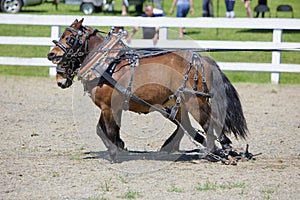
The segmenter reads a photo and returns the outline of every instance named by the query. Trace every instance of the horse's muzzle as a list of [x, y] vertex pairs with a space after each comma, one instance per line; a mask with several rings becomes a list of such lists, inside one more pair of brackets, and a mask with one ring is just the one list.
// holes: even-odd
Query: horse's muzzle
[[47, 57], [50, 62], [51, 60], [53, 64], [58, 64], [62, 62], [62, 56], [57, 56], [55, 53], [51, 52], [49, 53], [48, 53]]
[[70, 87], [72, 85], [72, 81], [66, 78], [62, 78], [64, 79], [59, 79], [61, 80], [57, 81], [57, 85], [61, 88], [64, 89]]
[[47, 54], [47, 57], [49, 61], [52, 61], [56, 56], [56, 54], [52, 52], [51, 52]]

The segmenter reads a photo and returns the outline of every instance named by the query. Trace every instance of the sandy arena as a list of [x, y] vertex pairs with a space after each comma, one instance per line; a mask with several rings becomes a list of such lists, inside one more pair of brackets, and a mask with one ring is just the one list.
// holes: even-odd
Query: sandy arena
[[[251, 153], [255, 154], [262, 153], [254, 161], [240, 162], [235, 166], [224, 165], [219, 162], [213, 163], [202, 160], [194, 160], [192, 155], [183, 156], [177, 161], [179, 154], [160, 155], [156, 152], [174, 129], [173, 125], [156, 113], [151, 114], [146, 116], [125, 112], [122, 120], [121, 136], [124, 140], [128, 149], [136, 152], [132, 152], [121, 156], [121, 162], [112, 164], [107, 159], [107, 154], [103, 144], [96, 134], [96, 125], [99, 115], [99, 111], [93, 104], [88, 96], [83, 96], [82, 85], [77, 81], [71, 88], [63, 90], [56, 86], [55, 78], [35, 78], [4, 76], [0, 76], [0, 114], [0, 137], [0, 157], [1, 178], [0, 187], [0, 199], [139, 199], [231, 199], [289, 199], [293, 200], [300, 199], [300, 108], [299, 104], [300, 96], [300, 85], [245, 84], [234, 84], [240, 95], [249, 130], [249, 136], [247, 141], [238, 141], [233, 138], [234, 146], [243, 148], [249, 143]], [[195, 147], [186, 136], [182, 142], [182, 149], [193, 149]]]

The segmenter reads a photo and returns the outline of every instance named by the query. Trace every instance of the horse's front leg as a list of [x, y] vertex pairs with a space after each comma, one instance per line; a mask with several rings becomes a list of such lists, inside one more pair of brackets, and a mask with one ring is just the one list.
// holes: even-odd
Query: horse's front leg
[[184, 133], [180, 126], [176, 123], [177, 127], [176, 129], [172, 134], [165, 142], [162, 146], [160, 150], [162, 152], [172, 153], [178, 151], [179, 151], [179, 147], [180, 143], [181, 140], [184, 135]]
[[[121, 140], [119, 131], [121, 127], [117, 126], [121, 119], [121, 112], [120, 112], [113, 116], [113, 112], [109, 108], [107, 109], [102, 109], [101, 111], [101, 115], [99, 121], [97, 125], [97, 133], [98, 135], [102, 140], [105, 145], [108, 149], [109, 154], [112, 161], [115, 161], [116, 157], [117, 154], [120, 149], [124, 149], [124, 142]], [[116, 121], [117, 119], [118, 123]]]

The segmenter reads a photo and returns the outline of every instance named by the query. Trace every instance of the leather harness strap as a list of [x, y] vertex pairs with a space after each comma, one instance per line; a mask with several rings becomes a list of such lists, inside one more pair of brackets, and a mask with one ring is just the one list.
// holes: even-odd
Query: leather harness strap
[[152, 109], [152, 110], [160, 112], [163, 116], [168, 117], [169, 115], [169, 113], [165, 110], [161, 108], [155, 106], [147, 102], [140, 98], [135, 95], [130, 91], [129, 90], [118, 83], [117, 82], [109, 73], [105, 71], [102, 75], [104, 79], [108, 81], [117, 91], [124, 95], [128, 95], [129, 98], [135, 102], [144, 106]]

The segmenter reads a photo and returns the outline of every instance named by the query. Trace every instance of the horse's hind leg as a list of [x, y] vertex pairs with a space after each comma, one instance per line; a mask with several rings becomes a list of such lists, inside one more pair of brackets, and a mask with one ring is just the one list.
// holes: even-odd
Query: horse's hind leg
[[[109, 154], [112, 160], [114, 161], [116, 157], [117, 153], [119, 149], [124, 149], [124, 143], [121, 139], [119, 133], [119, 129], [120, 129], [116, 122], [110, 109], [104, 109], [102, 110], [101, 111], [101, 115], [99, 121], [97, 125], [97, 134], [102, 140], [105, 145], [108, 149]], [[117, 117], [121, 117], [118, 113]]]
[[221, 145], [223, 150], [227, 149], [231, 149], [232, 148], [231, 144], [233, 143], [231, 141], [225, 134], [223, 130], [218, 140], [219, 141]]
[[210, 108], [208, 109], [202, 109], [200, 112], [200, 117], [201, 115], [199, 122], [203, 129], [206, 135], [206, 146], [209, 152], [216, 154], [222, 157], [223, 157], [223, 152], [215, 143], [216, 140], [218, 140], [222, 146], [222, 150], [223, 149], [231, 148], [231, 141], [225, 134], [223, 129], [221, 129], [225, 126], [222, 124], [210, 115]]
[[[206, 104], [200, 111], [200, 116], [199, 123], [203, 129], [205, 134], [206, 133], [207, 133], [210, 126], [210, 109]], [[230, 139], [225, 135], [224, 130], [222, 130], [221, 134], [218, 139], [218, 140], [222, 147], [222, 149], [227, 149], [232, 148], [231, 145], [232, 143]], [[206, 146], [205, 144], [204, 146]]]
[[177, 122], [173, 121], [177, 126], [176, 130], [173, 133], [166, 141], [161, 148], [161, 151], [164, 151], [169, 153], [178, 151], [179, 149], [181, 139], [182, 140], [185, 131], [196, 141], [204, 146], [206, 141], [204, 137], [198, 133], [197, 132], [192, 126], [187, 111], [183, 109], [179, 110], [182, 111], [177, 114], [177, 119], [179, 123], [183, 126], [185, 130], [183, 130], [179, 124]]

